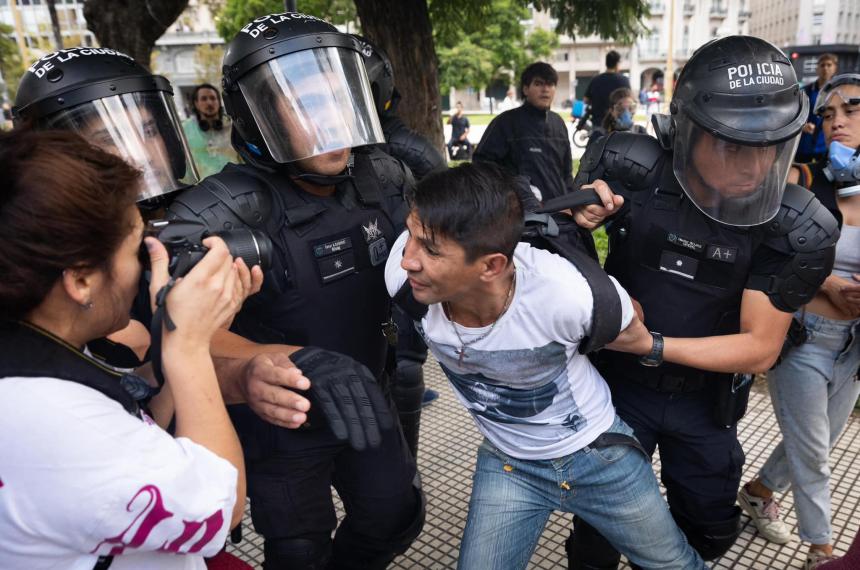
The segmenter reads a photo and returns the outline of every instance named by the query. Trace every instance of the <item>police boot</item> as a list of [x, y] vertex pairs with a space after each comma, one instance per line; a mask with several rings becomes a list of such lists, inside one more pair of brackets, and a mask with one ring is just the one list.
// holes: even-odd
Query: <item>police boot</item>
[[392, 393], [405, 439], [413, 457], [417, 458], [421, 407], [424, 390], [423, 368], [421, 363], [413, 360], [405, 359], [398, 359]]
[[690, 545], [696, 550], [705, 561], [709, 561], [725, 554], [735, 542], [741, 533], [740, 517], [741, 511], [739, 507], [734, 507], [735, 515], [728, 519], [720, 521], [696, 521], [679, 514], [673, 510], [672, 514], [676, 522], [686, 536]]
[[573, 529], [565, 543], [565, 547], [568, 557], [569, 570], [616, 570], [620, 563], [620, 553], [595, 529], [579, 517], [574, 516]]

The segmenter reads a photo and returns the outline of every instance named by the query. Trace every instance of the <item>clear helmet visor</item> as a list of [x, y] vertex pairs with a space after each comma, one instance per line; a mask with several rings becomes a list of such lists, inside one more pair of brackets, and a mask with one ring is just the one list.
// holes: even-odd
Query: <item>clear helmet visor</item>
[[346, 48], [326, 47], [291, 53], [269, 61], [253, 69], [237, 82], [272, 157], [279, 163], [287, 163], [339, 150], [384, 142], [384, 138], [374, 104], [370, 84], [365, 71], [362, 56], [357, 52]]
[[766, 222], [775, 216], [780, 207], [788, 174], [798, 142], [799, 135], [780, 143], [768, 146], [743, 145], [715, 137], [702, 129], [691, 120], [682, 115], [677, 120], [674, 147], [673, 170], [685, 193], [700, 210], [714, 220], [731, 226], [752, 226]]
[[148, 200], [183, 189], [198, 182], [198, 178], [171, 96], [162, 90], [121, 94], [90, 101], [52, 115], [46, 119], [46, 127], [75, 131], [92, 144], [120, 157], [143, 172], [143, 186], [137, 201]]

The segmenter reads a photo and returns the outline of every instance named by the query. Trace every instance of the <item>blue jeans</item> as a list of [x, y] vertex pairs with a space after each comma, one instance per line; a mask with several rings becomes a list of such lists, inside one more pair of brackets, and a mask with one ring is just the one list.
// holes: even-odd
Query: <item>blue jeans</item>
[[829, 481], [829, 452], [845, 426], [860, 392], [857, 371], [860, 364], [860, 341], [857, 337], [859, 321], [838, 321], [807, 313], [803, 317], [809, 336], [807, 342], [791, 350], [779, 366], [768, 372], [768, 384], [774, 408], [784, 439], [774, 450], [759, 473], [760, 481], [772, 491], [785, 492], [790, 486], [794, 496], [801, 540], [815, 544], [829, 544], [832, 538]]
[[[513, 570], [526, 568], [552, 510], [577, 514], [598, 530], [620, 551], [643, 568], [680, 569], [684, 570], [705, 568], [704, 562], [690, 546], [674, 522], [662, 497], [648, 456], [627, 444], [596, 448], [586, 447], [567, 456], [549, 460], [521, 460], [507, 456], [485, 439], [479, 449], [468, 516], [457, 567], [464, 570], [496, 569]], [[608, 431], [632, 436], [632, 430], [618, 417]]]

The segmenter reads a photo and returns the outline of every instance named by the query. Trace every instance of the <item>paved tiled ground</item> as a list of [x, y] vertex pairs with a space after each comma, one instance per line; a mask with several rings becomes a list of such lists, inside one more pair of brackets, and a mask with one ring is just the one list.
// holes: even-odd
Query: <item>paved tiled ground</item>
[[[455, 399], [436, 363], [431, 361], [425, 367], [427, 384], [440, 392], [441, 398], [423, 411], [419, 463], [428, 502], [427, 520], [422, 534], [409, 551], [399, 558], [392, 567], [406, 569], [446, 569], [455, 567], [460, 539], [464, 525], [476, 450], [480, 437], [469, 416]], [[833, 520], [836, 553], [841, 554], [849, 546], [860, 525], [860, 434], [860, 417], [855, 413], [831, 454]], [[713, 564], [714, 569], [769, 569], [802, 568], [806, 549], [796, 540], [780, 547], [755, 536], [753, 526], [745, 516], [747, 524], [742, 536], [729, 552]], [[757, 386], [752, 395], [748, 412], [740, 425], [741, 438], [747, 457], [744, 481], [756, 473], [780, 438], [779, 430], [772, 412], [769, 397], [763, 386]], [[531, 562], [531, 569], [548, 569], [567, 568], [563, 545], [568, 532], [570, 518], [556, 513], [551, 517]], [[261, 539], [246, 530], [246, 538], [233, 552], [256, 565], [262, 558]], [[797, 529], [790, 492], [781, 501], [787, 514], [786, 521]], [[250, 527], [250, 521], [246, 519], [246, 529]]]

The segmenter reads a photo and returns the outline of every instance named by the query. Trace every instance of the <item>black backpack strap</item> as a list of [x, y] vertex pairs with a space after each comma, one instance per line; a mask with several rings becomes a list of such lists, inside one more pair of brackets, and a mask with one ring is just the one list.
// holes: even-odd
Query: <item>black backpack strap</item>
[[137, 402], [123, 387], [121, 383], [123, 375], [81, 352], [61, 339], [44, 330], [27, 323], [3, 322], [0, 326], [0, 377], [45, 377], [62, 379], [81, 384], [98, 391], [121, 404], [126, 411], [135, 416], [139, 416], [139, 407]]
[[416, 300], [413, 294], [411, 285], [407, 279], [400, 288], [393, 298], [393, 302], [399, 307], [414, 321], [419, 321], [427, 314], [429, 307]]
[[92, 570], [107, 570], [112, 564], [114, 556], [100, 556]]
[[[613, 282], [588, 250], [587, 244], [583, 243], [577, 227], [569, 227], [568, 223], [562, 228], [551, 215], [527, 213], [525, 238], [533, 245], [540, 247], [545, 244], [544, 248], [560, 255], [569, 261], [584, 277], [592, 293], [593, 300], [591, 328], [588, 335], [581, 340], [578, 349], [580, 353], [585, 354], [598, 350], [614, 340], [621, 331], [622, 310], [620, 297]], [[577, 233], [578, 245], [569, 239], [573, 232]]]

